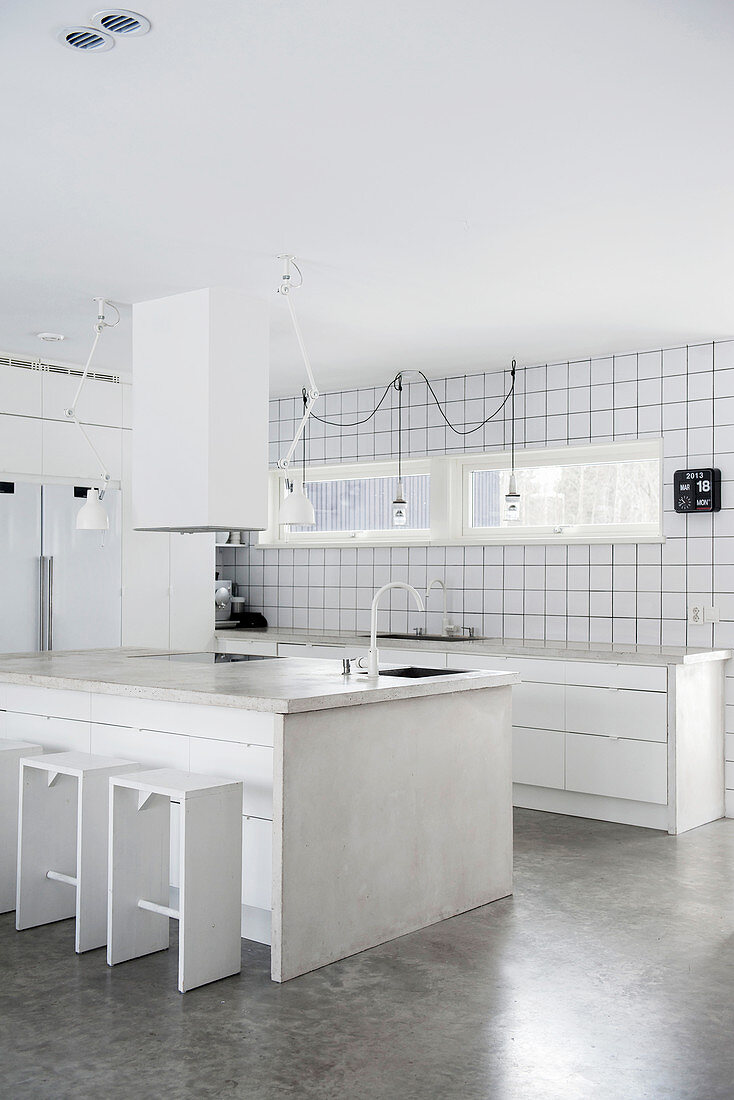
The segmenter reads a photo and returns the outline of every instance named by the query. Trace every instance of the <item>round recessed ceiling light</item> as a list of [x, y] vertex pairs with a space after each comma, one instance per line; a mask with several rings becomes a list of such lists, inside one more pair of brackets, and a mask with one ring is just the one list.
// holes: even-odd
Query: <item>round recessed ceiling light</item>
[[66, 337], [62, 334], [50, 332], [41, 332], [36, 334], [39, 339], [45, 342], [62, 342]]
[[142, 15], [133, 11], [125, 9], [103, 9], [95, 14], [92, 18], [93, 24], [108, 33], [127, 37], [145, 35], [151, 28], [150, 21]]
[[112, 49], [115, 44], [114, 38], [109, 34], [92, 27], [76, 26], [65, 28], [57, 34], [57, 38], [64, 45], [71, 49], [92, 52], [102, 52]]

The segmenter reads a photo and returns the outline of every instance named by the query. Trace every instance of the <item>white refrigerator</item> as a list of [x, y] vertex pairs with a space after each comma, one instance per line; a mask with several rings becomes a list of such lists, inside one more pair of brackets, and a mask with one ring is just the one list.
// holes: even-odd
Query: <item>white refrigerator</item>
[[109, 532], [76, 530], [76, 515], [83, 503], [87, 486], [0, 481], [0, 653], [112, 647], [121, 646], [121, 511], [119, 490], [107, 490], [104, 501], [110, 520]]

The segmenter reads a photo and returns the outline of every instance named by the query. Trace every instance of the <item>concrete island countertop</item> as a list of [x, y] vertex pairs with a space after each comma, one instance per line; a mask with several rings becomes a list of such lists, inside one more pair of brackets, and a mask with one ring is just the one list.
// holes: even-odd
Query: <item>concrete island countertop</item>
[[513, 672], [469, 671], [419, 679], [382, 678], [376, 683], [357, 671], [342, 677], [340, 662], [285, 658], [222, 664], [153, 660], [149, 658], [171, 652], [163, 650], [123, 648], [107, 650], [64, 651], [0, 656], [0, 684], [5, 683], [181, 703], [191, 703], [282, 714], [320, 710], [504, 686], [519, 682], [519, 675]]
[[[425, 638], [417, 635], [398, 639], [378, 635], [378, 644], [381, 654], [390, 649], [424, 649], [428, 652], [452, 652], [472, 655], [533, 657], [540, 659], [582, 660], [632, 664], [663, 665], [692, 664], [715, 660], [727, 660], [733, 655], [730, 649], [640, 645], [625, 643], [569, 642], [500, 638], [469, 638], [438, 640]], [[369, 648], [369, 636], [367, 632], [270, 627], [266, 628], [239, 628], [227, 627], [216, 631], [217, 638], [233, 640], [237, 638], [260, 639], [269, 641], [298, 644], [354, 646], [359, 649]]]

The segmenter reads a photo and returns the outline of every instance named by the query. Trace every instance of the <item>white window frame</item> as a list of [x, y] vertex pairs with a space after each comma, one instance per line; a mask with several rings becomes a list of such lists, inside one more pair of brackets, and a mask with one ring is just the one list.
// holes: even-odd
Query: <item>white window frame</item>
[[471, 526], [472, 504], [472, 473], [479, 470], [511, 470], [510, 453], [463, 455], [456, 461], [460, 470], [454, 491], [461, 495], [461, 541], [467, 544], [568, 543], [594, 543], [663, 541], [662, 439], [646, 439], [587, 445], [515, 450], [515, 470], [531, 467], [614, 464], [627, 461], [657, 461], [659, 484], [657, 520], [651, 523], [552, 525], [537, 525], [521, 524], [496, 528]]
[[[269, 526], [259, 537], [260, 544], [296, 547], [304, 546], [407, 545], [426, 545], [430, 540], [430, 532], [426, 529], [391, 529], [383, 531], [327, 532], [303, 531], [291, 531], [288, 526], [276, 523], [280, 505], [286, 494], [286, 481], [297, 477], [300, 483], [301, 467], [287, 470], [272, 470], [269, 476]], [[306, 482], [317, 480], [344, 480], [389, 477], [398, 477], [398, 459], [306, 466]], [[432, 474], [432, 460], [428, 458], [402, 460], [403, 475]]]
[[[344, 532], [291, 532], [288, 526], [277, 524], [279, 508], [286, 491], [284, 481], [300, 474], [300, 470], [271, 470], [269, 477], [269, 526], [259, 536], [259, 545], [266, 547], [322, 547], [440, 545], [473, 545], [634, 543], [663, 542], [663, 457], [662, 438], [573, 446], [515, 449], [515, 468], [551, 465], [592, 465], [636, 460], [657, 461], [659, 473], [659, 509], [657, 522], [645, 524], [534, 526], [526, 525], [492, 528], [474, 528], [470, 526], [473, 471], [511, 469], [510, 452], [494, 451], [403, 460], [403, 474], [429, 474], [431, 479], [430, 500], [430, 528], [413, 531], [399, 528], [384, 531]], [[306, 481], [397, 476], [397, 459], [387, 459], [306, 467]]]

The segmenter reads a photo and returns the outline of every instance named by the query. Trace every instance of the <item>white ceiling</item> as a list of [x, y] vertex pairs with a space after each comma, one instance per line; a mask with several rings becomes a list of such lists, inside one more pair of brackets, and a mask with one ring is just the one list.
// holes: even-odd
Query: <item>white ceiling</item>
[[[124, 304], [208, 285], [235, 284], [271, 301], [273, 392], [298, 391], [304, 376], [283, 301], [273, 293], [281, 271], [276, 255], [285, 249], [300, 256], [306, 282], [296, 301], [320, 388], [387, 380], [395, 369], [418, 366], [435, 375], [504, 367], [514, 355], [521, 364], [733, 335], [734, 7], [728, 0], [413, 0], [138, 0], [154, 31], [101, 54], [76, 53], [57, 44], [55, 34], [64, 24], [88, 23], [95, 0], [7, 0], [0, 44], [1, 168], [0, 350], [25, 355], [51, 354], [33, 335], [41, 329], [67, 333], [59, 358], [79, 363], [89, 347], [95, 293]], [[129, 370], [129, 311], [123, 326], [100, 345], [98, 368]]]

